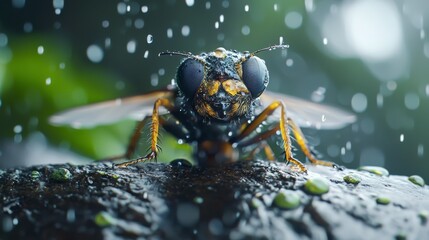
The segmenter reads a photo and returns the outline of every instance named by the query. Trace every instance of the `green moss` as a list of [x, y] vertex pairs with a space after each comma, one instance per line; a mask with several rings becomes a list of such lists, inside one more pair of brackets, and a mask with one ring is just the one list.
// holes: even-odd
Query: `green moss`
[[381, 167], [373, 166], [362, 166], [357, 169], [360, 171], [364, 171], [368, 172], [381, 176], [389, 176], [389, 173], [387, 169]]
[[390, 199], [386, 197], [378, 197], [376, 200], [377, 203], [382, 205], [386, 205], [390, 204]]
[[116, 223], [116, 219], [109, 214], [109, 213], [102, 211], [103, 212], [99, 212], [95, 217], [94, 221], [98, 226], [102, 227], [106, 227], [112, 225], [113, 225]]
[[413, 175], [409, 177], [408, 176], [408, 180], [417, 185], [423, 187], [425, 184], [425, 182], [423, 178], [417, 175]]
[[356, 176], [357, 175], [349, 174], [351, 175], [347, 175], [343, 177], [343, 178], [346, 183], [353, 184], [355, 185], [360, 183], [361, 180], [360, 177]]
[[280, 208], [287, 209], [293, 209], [299, 206], [301, 202], [300, 203], [300, 198], [298, 194], [292, 191], [288, 190], [280, 190], [275, 197], [273, 203], [276, 206]]
[[68, 169], [64, 168], [58, 168], [60, 169], [55, 169], [52, 173], [50, 177], [51, 179], [56, 181], [63, 182], [70, 180], [72, 177], [72, 175]]
[[329, 190], [329, 184], [326, 179], [320, 178], [319, 178], [308, 179], [304, 186], [304, 189], [309, 193], [315, 195], [321, 195], [327, 193]]

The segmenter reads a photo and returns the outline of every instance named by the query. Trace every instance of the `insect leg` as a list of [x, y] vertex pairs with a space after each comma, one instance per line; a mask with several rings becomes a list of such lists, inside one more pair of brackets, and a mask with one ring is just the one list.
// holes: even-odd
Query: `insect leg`
[[251, 123], [247, 125], [244, 129], [233, 141], [238, 142], [248, 136], [252, 132], [266, 119], [277, 109], [280, 108], [281, 113], [280, 117], [279, 128], [283, 140], [286, 160], [295, 164], [302, 172], [307, 172], [306, 168], [300, 161], [296, 159], [292, 156], [291, 143], [289, 135], [288, 123], [286, 115], [286, 108], [284, 104], [280, 101], [274, 101], [257, 116]]
[[173, 104], [171, 100], [167, 98], [160, 98], [155, 101], [152, 115], [151, 134], [151, 143], [150, 152], [144, 157], [140, 157], [134, 160], [125, 162], [120, 164], [115, 165], [118, 167], [126, 167], [130, 165], [136, 164], [143, 161], [149, 160], [156, 159], [159, 150], [158, 142], [159, 130], [160, 120], [159, 113], [159, 109], [162, 105], [164, 107], [171, 112], [174, 108]]
[[335, 164], [331, 162], [316, 159], [310, 151], [307, 145], [305, 137], [300, 128], [292, 119], [288, 118], [288, 123], [291, 128], [296, 140], [302, 151], [311, 162], [313, 164], [317, 165], [330, 166], [334, 166]]

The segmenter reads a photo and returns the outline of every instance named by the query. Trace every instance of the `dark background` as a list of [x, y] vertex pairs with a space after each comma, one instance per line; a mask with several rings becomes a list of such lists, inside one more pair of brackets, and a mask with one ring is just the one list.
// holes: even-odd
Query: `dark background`
[[[165, 50], [188, 51], [194, 53], [211, 51], [220, 46], [241, 51], [252, 51], [278, 43], [281, 38], [290, 49], [259, 53], [265, 60], [272, 78], [268, 89], [335, 106], [357, 113], [358, 122], [341, 130], [324, 131], [311, 129], [305, 131], [309, 141], [325, 159], [353, 168], [362, 165], [384, 166], [393, 174], [429, 176], [427, 125], [428, 120], [429, 70], [429, 5], [426, 0], [416, 1], [322, 1], [221, 1], [63, 1], [7, 0], [0, 3], [0, 166], [4, 168], [21, 165], [71, 161], [87, 158], [94, 159], [122, 153], [134, 124], [129, 120], [114, 125], [80, 130], [51, 126], [46, 122], [49, 116], [64, 109], [93, 102], [140, 94], [167, 85], [174, 76], [180, 57], [158, 57], [158, 53]], [[182, 156], [189, 157], [189, 147], [175, 144], [175, 139], [163, 135], [163, 151], [160, 158], [166, 160]], [[91, 48], [103, 54], [98, 58], [91, 53]]]

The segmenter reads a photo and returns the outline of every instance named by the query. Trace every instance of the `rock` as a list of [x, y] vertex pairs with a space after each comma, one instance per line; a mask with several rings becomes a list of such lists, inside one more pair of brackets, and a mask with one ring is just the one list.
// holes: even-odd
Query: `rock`
[[[48, 165], [0, 171], [0, 192], [2, 199], [2, 213], [0, 217], [0, 239], [112, 239], [117, 238], [170, 239], [366, 239], [397, 239], [405, 236], [409, 239], [425, 239], [429, 234], [428, 218], [429, 202], [429, 188], [425, 185], [421, 187], [411, 183], [406, 176], [380, 176], [372, 173], [347, 169], [337, 169], [319, 166], [308, 166], [308, 174], [293, 171], [283, 163], [260, 161], [243, 161], [214, 168], [198, 168], [180, 160], [171, 165], [150, 163], [124, 168], [115, 168], [112, 164], [100, 163], [80, 166], [64, 165]], [[356, 185], [345, 182], [344, 177], [353, 175], [362, 180]], [[329, 187], [329, 191], [313, 191], [308, 185], [318, 186], [325, 184]], [[379, 205], [380, 197], [387, 198], [391, 204]], [[67, 178], [52, 177], [53, 173], [58, 171]]]

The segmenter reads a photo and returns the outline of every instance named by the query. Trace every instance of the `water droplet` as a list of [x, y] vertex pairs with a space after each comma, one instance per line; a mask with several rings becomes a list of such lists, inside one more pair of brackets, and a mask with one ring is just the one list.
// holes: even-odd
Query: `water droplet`
[[179, 144], [183, 144], [184, 142], [184, 140], [182, 139], [178, 139], [177, 142]]
[[15, 125], [13, 129], [14, 133], [17, 134], [21, 133], [23, 129], [21, 125]]
[[189, 36], [190, 34], [190, 27], [188, 25], [184, 25], [181, 30], [182, 35], [185, 37]]
[[376, 101], [377, 105], [378, 108], [382, 108], [383, 107], [384, 99], [383, 95], [379, 93], [378, 93], [376, 97]]
[[429, 58], [429, 41], [427, 42], [425, 42], [423, 48], [423, 52], [426, 57]]
[[26, 22], [25, 24], [24, 22], [23, 28], [24, 32], [29, 33], [33, 31], [33, 27], [32, 23], [28, 22]]
[[249, 5], [246, 4], [244, 7], [244, 11], [247, 12], [249, 11]]
[[66, 218], [69, 223], [71, 223], [75, 221], [76, 220], [76, 216], [75, 211], [74, 209], [69, 209], [66, 214]]
[[217, 20], [215, 23], [215, 29], [218, 29], [219, 27], [219, 22]]
[[123, 2], [121, 2], [117, 4], [117, 12], [121, 15], [125, 14], [127, 10], [127, 5]]
[[422, 39], [422, 41], [425, 37], [425, 30], [424, 29], [420, 29], [420, 39]]
[[287, 27], [288, 27], [292, 29], [296, 29], [302, 26], [303, 19], [302, 15], [298, 12], [293, 11], [288, 13], [287, 13], [285, 17], [284, 21]]
[[305, 0], [305, 8], [307, 12], [313, 12], [314, 10], [314, 5], [313, 0]]
[[363, 112], [366, 110], [367, 106], [367, 100], [366, 96], [362, 93], [357, 93], [352, 97], [351, 101], [351, 105], [352, 107], [355, 112]]
[[325, 38], [323, 38], [323, 44], [326, 45], [328, 44], [328, 40], [325, 36]]
[[325, 98], [326, 88], [322, 87], [318, 87], [315, 91], [312, 92], [311, 96], [311, 100], [315, 102], [322, 102], [324, 99]]
[[208, 11], [211, 7], [211, 3], [210, 2], [206, 2], [205, 5], [205, 7]]
[[424, 153], [424, 145], [423, 144], [419, 144], [417, 148], [417, 153], [419, 157], [423, 157]]
[[141, 9], [142, 13], [147, 13], [148, 11], [148, 6], [142, 6]]
[[60, 10], [64, 8], [64, 0], [53, 0], [52, 3], [53, 3], [53, 7], [54, 9], [58, 9]]
[[347, 141], [346, 144], [346, 149], [350, 151], [351, 150], [351, 146], [352, 146], [350, 141]]
[[14, 138], [14, 142], [17, 143], [21, 143], [22, 141], [22, 135], [20, 134], [15, 134]]
[[340, 153], [341, 151], [341, 155], [344, 155], [346, 153], [346, 149], [343, 147], [342, 146]]
[[104, 28], [108, 28], [110, 24], [108, 20], [104, 20], [103, 22], [102, 20], [102, 27]]
[[248, 25], [244, 25], [241, 30], [242, 34], [246, 36], [250, 34], [250, 27]]
[[12, 221], [13, 225], [17, 225], [19, 222], [17, 218], [14, 218]]
[[2, 33], [0, 33], [0, 47], [4, 47], [7, 46], [8, 42], [8, 38], [6, 34]]
[[153, 35], [149, 34], [147, 36], [147, 43], [150, 44], [153, 42]]
[[222, 13], [219, 17], [219, 22], [222, 23], [224, 22], [224, 16]]
[[37, 51], [38, 54], [41, 55], [44, 53], [44, 47], [42, 46], [38, 46]]
[[110, 48], [111, 46], [111, 39], [110, 38], [106, 38], [104, 42], [105, 48]]
[[12, 0], [12, 3], [13, 7], [18, 8], [23, 8], [25, 6], [26, 0]]
[[157, 74], [152, 74], [150, 78], [151, 78], [151, 85], [153, 86], [157, 86], [159, 83], [159, 78]]
[[170, 28], [168, 28], [167, 31], [167, 36], [168, 38], [172, 38], [173, 36], [173, 30]]
[[134, 25], [136, 29], [142, 29], [144, 26], [144, 20], [142, 19], [137, 19], [134, 21]]
[[326, 115], [324, 114], [322, 114], [321, 121], [324, 122], [326, 121]]
[[185, 1], [187, 6], [190, 7], [192, 7], [194, 5], [195, 1], [193, 0], [187, 0]]
[[420, 101], [420, 99], [418, 95], [414, 93], [407, 93], [404, 98], [404, 102], [407, 109], [411, 110], [415, 110], [419, 107]]
[[273, 7], [274, 11], [278, 11], [278, 4], [274, 4]]
[[95, 63], [101, 62], [104, 56], [104, 53], [100, 46], [93, 44], [95, 45], [90, 45], [87, 49], [87, 56], [89, 60]]
[[291, 67], [292, 67], [294, 62], [293, 59], [290, 58], [286, 60], [286, 66]]
[[397, 87], [397, 83], [394, 81], [389, 81], [387, 84], [387, 89], [391, 91], [395, 91]]
[[283, 46], [284, 40], [283, 36], [280, 36], [279, 39], [279, 43], [281, 46], [282, 44]]
[[127, 47], [126, 47], [128, 52], [131, 53], [135, 53], [136, 49], [136, 46], [137, 44], [135, 40], [131, 40], [127, 43]]
[[404, 134], [400, 134], [400, 142], [404, 142]]
[[51, 79], [49, 76], [45, 81], [46, 86], [47, 85], [50, 85], [51, 83]]
[[147, 49], [144, 54], [144, 58], [147, 59], [149, 55], [149, 51]]

